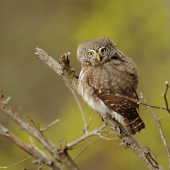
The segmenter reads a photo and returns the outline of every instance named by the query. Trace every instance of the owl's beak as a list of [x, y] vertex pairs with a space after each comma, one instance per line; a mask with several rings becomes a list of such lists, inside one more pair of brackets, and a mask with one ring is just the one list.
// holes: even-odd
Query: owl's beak
[[100, 60], [100, 56], [98, 54], [97, 57], [96, 57], [99, 62]]

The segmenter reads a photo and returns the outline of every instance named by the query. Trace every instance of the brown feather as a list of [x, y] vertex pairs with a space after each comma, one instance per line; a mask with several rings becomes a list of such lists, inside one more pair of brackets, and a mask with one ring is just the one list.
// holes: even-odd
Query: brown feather
[[[96, 95], [102, 100], [109, 109], [113, 110], [119, 114], [124, 117], [124, 122], [129, 132], [129, 133], [134, 134], [145, 128], [145, 126], [143, 122], [139, 116], [137, 112], [139, 105], [137, 104], [138, 100], [139, 100], [135, 89], [137, 88], [138, 81], [137, 78], [138, 78], [137, 74], [134, 73], [138, 72], [132, 67], [132, 68], [127, 67], [127, 63], [126, 61], [117, 62], [115, 66], [115, 61], [110, 61], [112, 62], [107, 62], [102, 64], [102, 67], [92, 67], [91, 70], [90, 83], [89, 81], [90, 86], [92, 86], [95, 91]], [[131, 100], [135, 100], [137, 102], [135, 102]], [[135, 121], [133, 121], [137, 118], [139, 118]], [[98, 77], [97, 79], [95, 78]]]

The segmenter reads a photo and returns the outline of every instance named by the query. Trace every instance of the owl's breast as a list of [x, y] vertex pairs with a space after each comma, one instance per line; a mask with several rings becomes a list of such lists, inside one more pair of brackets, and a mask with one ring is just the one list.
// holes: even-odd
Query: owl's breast
[[115, 117], [119, 122], [123, 122], [123, 118], [118, 114], [107, 106], [98, 96], [98, 94], [102, 93], [102, 94], [104, 93], [108, 95], [113, 95], [111, 94], [110, 85], [110, 79], [109, 75], [105, 69], [97, 67], [86, 67], [82, 69], [82, 70], [79, 77], [79, 84], [78, 88], [84, 100], [85, 101], [89, 104], [88, 105], [101, 115], [103, 117], [104, 117], [108, 114], [107, 113]]
[[85, 68], [83, 69], [82, 69], [80, 74], [79, 77], [79, 84], [78, 88], [85, 102], [87, 102], [89, 106], [95, 110], [97, 112], [105, 116], [107, 112], [108, 113], [110, 112], [109, 108], [105, 105], [103, 101], [97, 97], [95, 89], [96, 88], [98, 87], [98, 84], [94, 84], [96, 81], [96, 83], [98, 82], [97, 80], [99, 75], [93, 76], [92, 72], [95, 71], [91, 68]]

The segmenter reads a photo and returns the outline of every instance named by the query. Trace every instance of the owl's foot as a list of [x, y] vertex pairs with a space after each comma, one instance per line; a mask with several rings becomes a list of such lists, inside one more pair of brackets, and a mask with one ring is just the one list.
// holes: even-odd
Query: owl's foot
[[60, 56], [59, 59], [59, 63], [64, 67], [70, 67], [70, 64], [69, 66], [70, 62], [68, 58], [68, 57], [70, 54], [70, 52], [69, 52], [67, 53], [66, 53]]

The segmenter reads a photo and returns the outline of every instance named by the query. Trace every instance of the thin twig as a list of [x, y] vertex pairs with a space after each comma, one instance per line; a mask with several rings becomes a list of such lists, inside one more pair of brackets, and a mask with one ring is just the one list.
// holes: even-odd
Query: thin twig
[[45, 127], [44, 128], [40, 128], [40, 130], [41, 132], [47, 130], [53, 125], [58, 122], [59, 122], [59, 119], [57, 119]]
[[168, 101], [166, 97], [168, 91], [169, 85], [168, 86], [168, 81], [164, 82], [166, 83], [166, 87], [165, 92], [161, 95], [164, 97], [165, 105], [166, 105], [165, 108], [170, 114], [170, 110], [168, 106]]
[[[154, 108], [161, 109], [161, 110], [164, 109], [166, 110], [166, 108], [164, 107], [155, 106], [147, 104], [140, 102], [138, 103], [140, 104]], [[140, 99], [141, 99], [141, 98], [140, 97]]]
[[97, 139], [90, 143], [81, 150], [81, 152], [76, 155], [73, 159], [74, 160], [78, 158], [89, 146], [102, 139], [109, 140], [107, 139], [112, 140], [118, 139], [116, 138], [111, 138], [113, 139], [109, 138], [106, 138], [106, 136], [110, 136], [112, 134], [107, 134], [109, 135], [103, 136], [102, 137], [100, 136], [98, 137], [101, 137]]
[[87, 129], [88, 129], [90, 125], [95, 112], [93, 111], [92, 115], [90, 116], [89, 123], [87, 125]]
[[[157, 117], [148, 105], [147, 107], [148, 109], [157, 122], [158, 124], [159, 129], [162, 141], [163, 141], [165, 147], [168, 157], [169, 161], [169, 165], [168, 170], [170, 170], [170, 153], [169, 148], [165, 139], [161, 125], [161, 121], [160, 123], [161, 118], [157, 118]], [[146, 105], [147, 103], [145, 99], [144, 100], [142, 93], [141, 94], [141, 99]]]
[[45, 156], [47, 155], [36, 146], [35, 145], [31, 136], [29, 138], [32, 144], [33, 148], [34, 148], [44, 156]]
[[39, 168], [38, 170], [42, 170], [49, 162], [50, 164], [50, 161], [47, 161], [44, 165]]
[[0, 167], [0, 168], [5, 169], [7, 169], [20, 163], [23, 162], [32, 157], [33, 156], [30, 156], [26, 158], [12, 165], [5, 167]]
[[67, 144], [67, 148], [70, 149], [72, 149], [80, 143], [88, 138], [92, 136], [97, 136], [101, 135], [101, 131], [104, 127], [108, 126], [104, 124], [104, 126], [103, 124], [100, 128], [96, 128], [87, 134], [86, 134], [82, 136], [76, 140], [72, 142]]
[[[67, 168], [71, 170], [78, 170], [80, 169], [74, 162], [67, 153], [64, 153], [60, 154], [57, 149], [58, 149], [58, 146], [55, 145], [49, 140], [36, 128], [32, 126], [18, 115], [19, 114], [10, 107], [2, 102], [0, 102], [0, 110], [2, 110], [4, 112], [18, 124], [21, 128], [22, 129], [26, 131], [32, 136], [39, 142], [41, 143], [43, 147], [49, 151], [52, 155], [54, 159], [58, 161], [59, 160], [62, 164], [66, 165]], [[56, 167], [57, 166], [53, 167], [56, 168]], [[30, 154], [29, 151], [28, 153]]]
[[[115, 96], [119, 96], [120, 97], [125, 98], [137, 104], [140, 104], [154, 108], [160, 109], [164, 109], [168, 111], [167, 108], [169, 107], [165, 108], [167, 107], [163, 107], [155, 106], [144, 103], [141, 102], [130, 98], [126, 96], [118, 94], [115, 94]], [[139, 97], [137, 98], [141, 99], [141, 97]], [[165, 97], [165, 99], [166, 99], [166, 98]], [[167, 104], [167, 106], [168, 106], [168, 105]]]
[[74, 149], [73, 147], [69, 147], [68, 150], [71, 150], [76, 149], [81, 146], [85, 144], [86, 143], [92, 139], [88, 139], [84, 141], [83, 141], [79, 144], [74, 146]]
[[51, 169], [56, 170], [63, 170], [63, 169], [59, 167], [56, 163], [49, 159], [47, 156], [45, 157], [33, 149], [33, 147], [27, 145], [18, 138], [6, 128], [0, 124], [0, 134], [7, 138], [16, 145], [26, 152], [37, 160], [38, 160], [40, 161], [41, 159], [41, 163], [45, 163], [50, 161], [52, 163], [48, 163], [47, 167], [48, 165]]
[[0, 98], [3, 98], [4, 97], [3, 92], [4, 91], [0, 89], [1, 95], [0, 93]]
[[32, 119], [27, 115], [24, 116], [27, 117], [29, 120], [40, 133], [41, 133], [39, 127], [38, 129], [38, 125], [37, 127], [36, 125]]
[[97, 135], [101, 138], [107, 140], [113, 140], [118, 139], [118, 137], [114, 138], [108, 138], [104, 136], [101, 135]]
[[102, 139], [100, 138], [99, 138], [94, 141], [90, 143], [81, 150], [81, 152], [76, 155], [73, 159], [74, 160], [76, 160], [88, 147], [94, 143]]
[[65, 82], [66, 85], [72, 93], [78, 105], [81, 112], [84, 123], [85, 127], [85, 133], [88, 134], [87, 127], [88, 129], [88, 125], [87, 125], [83, 111], [79, 101], [73, 89], [66, 83]]

